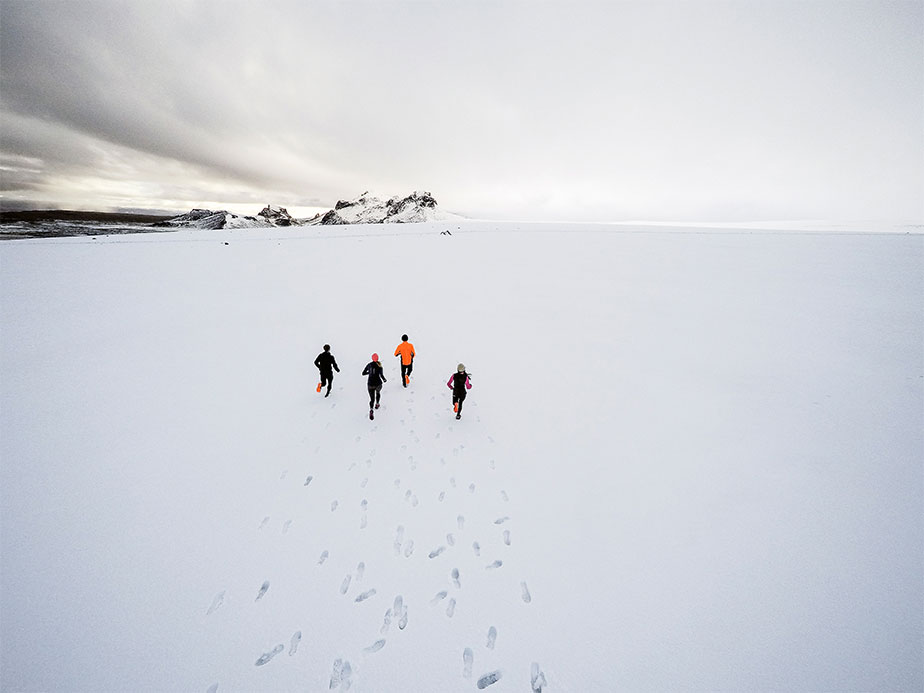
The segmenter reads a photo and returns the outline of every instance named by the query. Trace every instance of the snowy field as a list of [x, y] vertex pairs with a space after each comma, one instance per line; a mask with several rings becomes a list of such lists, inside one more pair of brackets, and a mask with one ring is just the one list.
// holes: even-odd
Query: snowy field
[[[793, 233], [453, 222], [421, 225], [180, 232], [126, 236], [8, 241], [0, 244], [2, 571], [0, 688], [5, 691], [361, 691], [920, 690], [924, 687], [924, 235]], [[370, 422], [362, 370], [375, 350], [386, 364], [382, 408]], [[461, 360], [474, 381], [460, 421], [454, 420], [446, 380]], [[315, 357], [328, 342], [341, 367], [329, 399], [316, 393]], [[402, 388], [393, 351], [406, 331], [418, 352], [410, 388]]]

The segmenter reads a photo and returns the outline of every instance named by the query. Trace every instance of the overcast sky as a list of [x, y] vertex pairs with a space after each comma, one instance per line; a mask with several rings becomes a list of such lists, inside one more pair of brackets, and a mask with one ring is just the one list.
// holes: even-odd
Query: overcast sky
[[924, 2], [740, 0], [558, 2], [490, 0], [229, 2], [0, 0], [0, 159], [4, 208], [155, 209], [223, 208], [253, 214], [268, 202], [302, 214], [370, 190], [387, 196], [427, 189], [447, 211], [483, 218], [570, 220], [660, 220], [871, 219], [919, 221], [924, 213]]

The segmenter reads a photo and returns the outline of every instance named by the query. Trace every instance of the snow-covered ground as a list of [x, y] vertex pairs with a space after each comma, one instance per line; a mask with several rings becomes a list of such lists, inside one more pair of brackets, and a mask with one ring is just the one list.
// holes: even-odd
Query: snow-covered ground
[[[808, 234], [453, 222], [447, 224], [171, 232], [136, 236], [10, 241], [0, 244], [2, 569], [0, 689], [14, 691], [322, 691], [413, 691], [814, 690], [922, 690], [924, 631], [924, 235]], [[369, 421], [363, 368], [375, 350], [387, 366], [382, 409]], [[459, 361], [467, 364], [474, 386], [456, 422], [445, 382]], [[328, 342], [341, 367], [329, 399], [319, 395], [313, 359]], [[410, 388], [401, 388], [394, 350], [405, 331], [418, 352]]]

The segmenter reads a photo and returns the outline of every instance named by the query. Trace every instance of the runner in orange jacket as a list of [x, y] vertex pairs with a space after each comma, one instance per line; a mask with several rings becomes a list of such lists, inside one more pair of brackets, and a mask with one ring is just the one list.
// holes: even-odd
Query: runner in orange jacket
[[401, 356], [401, 373], [403, 386], [407, 387], [410, 375], [413, 369], [413, 360], [416, 354], [413, 344], [408, 341], [408, 334], [403, 334], [401, 344], [396, 348], [394, 356]]

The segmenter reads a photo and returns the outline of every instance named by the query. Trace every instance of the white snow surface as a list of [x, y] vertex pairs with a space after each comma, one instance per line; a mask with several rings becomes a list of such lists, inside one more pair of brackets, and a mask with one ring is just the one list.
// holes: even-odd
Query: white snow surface
[[[469, 223], [173, 232], [146, 235], [8, 241], [0, 244], [2, 583], [0, 591], [0, 688], [12, 691], [472, 691], [757, 690], [922, 690], [924, 431], [924, 236], [888, 234], [791, 234], [473, 222]], [[381, 408], [370, 422], [363, 368], [375, 350], [386, 366]], [[446, 380], [461, 360], [474, 382], [460, 420], [454, 419]], [[315, 357], [328, 342], [340, 366], [330, 398], [316, 392]], [[405, 331], [418, 352], [410, 387], [402, 388], [393, 352]]]

